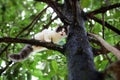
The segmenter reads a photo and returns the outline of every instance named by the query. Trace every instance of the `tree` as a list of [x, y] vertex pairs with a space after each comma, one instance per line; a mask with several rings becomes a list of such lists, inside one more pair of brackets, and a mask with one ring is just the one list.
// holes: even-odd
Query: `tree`
[[[52, 59], [54, 61], [51, 61], [51, 65], [52, 66], [48, 65], [48, 62], [42, 63], [47, 66], [45, 66], [43, 72], [37, 70], [35, 64], [37, 64], [37, 62], [33, 63], [33, 61], [25, 61], [22, 63], [15, 63], [11, 68], [10, 65], [14, 62], [11, 62], [7, 63], [8, 60], [4, 60], [4, 58], [2, 58], [3, 53], [13, 52], [17, 52], [20, 51], [21, 46], [14, 44], [10, 44], [13, 43], [25, 43], [34, 45], [38, 45], [46, 47], [49, 49], [57, 50], [63, 54], [67, 57], [68, 73], [68, 80], [102, 80], [103, 74], [96, 70], [94, 62], [93, 54], [99, 57], [94, 60], [96, 60], [97, 68], [102, 70], [105, 69], [100, 67], [106, 67], [102, 65], [104, 65], [107, 63], [112, 61], [107, 54], [109, 52], [101, 43], [100, 45], [100, 41], [95, 39], [88, 36], [85, 28], [85, 21], [90, 21], [86, 23], [87, 29], [87, 31], [90, 32], [98, 34], [102, 34], [103, 39], [110, 41], [111, 39], [105, 37], [109, 37], [108, 34], [112, 34], [109, 36], [113, 36], [114, 34], [119, 35], [114, 39], [116, 40], [111, 41], [112, 45], [114, 43], [117, 48], [120, 49], [119, 40], [119, 38], [120, 30], [112, 25], [118, 26], [119, 24], [120, 23], [115, 23], [109, 24], [109, 15], [110, 15], [117, 18], [118, 17], [118, 13], [114, 13], [107, 10], [110, 10], [116, 8], [114, 12], [120, 11], [119, 10], [120, 4], [115, 1], [111, 1], [105, 0], [107, 1], [100, 1], [103, 3], [88, 0], [89, 2], [98, 4], [100, 5], [95, 7], [97, 8], [102, 5], [102, 7], [98, 9], [94, 10], [94, 8], [89, 9], [95, 11], [88, 12], [84, 12], [80, 7], [88, 6], [90, 4], [86, 4], [85, 1], [73, 0], [66, 0], [62, 1], [56, 0], [57, 1], [49, 0], [35, 0], [37, 1], [34, 6], [37, 6], [41, 8], [43, 6], [47, 4], [50, 7], [55, 11], [50, 14], [44, 15], [49, 17], [48, 24], [47, 24], [43, 26], [43, 25], [45, 21], [43, 20], [42, 22], [42, 18], [39, 20], [39, 16], [40, 17], [42, 17], [43, 13], [46, 12], [47, 14], [47, 11], [45, 11], [49, 8], [47, 7], [42, 11], [33, 19], [32, 16], [31, 15], [27, 15], [26, 19], [30, 16], [33, 20], [32, 21], [28, 26], [24, 27], [23, 26], [21, 31], [19, 31], [19, 28], [23, 25], [24, 25], [29, 22], [22, 22], [21, 20], [24, 20], [24, 11], [20, 4], [19, 6], [18, 3], [21, 2], [25, 7], [26, 5], [26, 1], [22, 2], [22, 1], [15, 2], [17, 1], [9, 2], [7, 3], [11, 3], [15, 5], [13, 6], [18, 6], [21, 8], [18, 10], [22, 10], [21, 17], [17, 17], [17, 20], [20, 19], [20, 21], [17, 21], [20, 25], [19, 27], [15, 27], [16, 21], [10, 21], [9, 22], [9, 18], [5, 20], [5, 16], [7, 16], [6, 12], [8, 7], [5, 5], [5, 1], [1, 1], [2, 5], [2, 15], [3, 13], [2, 20], [2, 24], [5, 23], [1, 26], [1, 36], [6, 36], [4, 35], [11, 36], [6, 38], [0, 38], [0, 42], [11, 42], [8, 44], [2, 44], [1, 47], [2, 48], [1, 53], [1, 59], [2, 57], [1, 63], [3, 62], [2, 60], [6, 61], [7, 65], [2, 69], [0, 70], [1, 74], [5, 71], [6, 71], [3, 77], [6, 75], [7, 79], [13, 79], [13, 77], [9, 75], [13, 75], [18, 79], [25, 79], [25, 73], [26, 75], [28, 80], [33, 79], [30, 77], [32, 77], [31, 73], [35, 76], [36, 76], [43, 80], [46, 79], [44, 80], [48, 79], [44, 77], [49, 75], [48, 80], [51, 78], [51, 79], [56, 80], [64, 78], [64, 80], [66, 80], [66, 73], [67, 71], [58, 74], [57, 70], [62, 71], [62, 69], [67, 70], [63, 68], [66, 67], [58, 68], [58, 66], [57, 62]], [[35, 29], [34, 33], [35, 33], [40, 29], [36, 26], [38, 19], [41, 24], [38, 24], [44, 28], [42, 29], [47, 28], [51, 25], [52, 26], [57, 25], [57, 22], [53, 25], [51, 23], [58, 18], [61, 20], [64, 25], [70, 25], [68, 37], [65, 44], [62, 49], [61, 46], [50, 43], [36, 41], [25, 39], [19, 39], [25, 37], [23, 36], [27, 36], [33, 32], [31, 30]], [[23, 72], [25, 68], [30, 69], [23, 63], [31, 63], [30, 67], [34, 67], [27, 71]], [[99, 54], [103, 54], [102, 58], [104, 58], [102, 63], [101, 64], [102, 66], [97, 65], [102, 61], [98, 62], [100, 59]], [[28, 12], [28, 14], [32, 12], [33, 12], [34, 8], [32, 4], [32, 6], [29, 13], [29, 10]], [[9, 9], [11, 9], [13, 14], [15, 13], [15, 7], [13, 7]], [[54, 12], [58, 15], [57, 16], [53, 18], [51, 16]], [[63, 64], [64, 59], [63, 59], [59, 62], [61, 62], [59, 66]], [[23, 76], [19, 73], [21, 70], [24, 74], [24, 76]], [[51, 69], [55, 71], [52, 72], [48, 72], [50, 71], [47, 69]], [[5, 29], [2, 26], [6, 26], [10, 27]], [[13, 19], [11, 16], [10, 20], [14, 20], [15, 14]], [[19, 32], [17, 36], [13, 35], [16, 33]], [[45, 57], [45, 59], [47, 55], [45, 56], [39, 56], [43, 58]], [[39, 61], [38, 60], [37, 55], [35, 61]], [[102, 16], [102, 20], [97, 17], [101, 17]], [[7, 31], [10, 31], [9, 35], [8, 35]], [[107, 19], [108, 22], [105, 22], [105, 19]], [[91, 46], [90, 47], [89, 41], [91, 42]], [[118, 22], [119, 19], [114, 20]], [[25, 67], [21, 69], [20, 71], [20, 67]], [[31, 69], [35, 69], [35, 72], [32, 70]], [[28, 3], [29, 6], [32, 3]], [[101, 15], [97, 15], [99, 12]], [[50, 51], [46, 52], [50, 54]], [[16, 74], [15, 75], [16, 70], [18, 73]], [[103, 5], [103, 4], [108, 4], [104, 6]], [[115, 57], [112, 59], [116, 60]], [[97, 23], [95, 25], [95, 22], [99, 22]], [[14, 37], [16, 38], [11, 38], [9, 37]], [[116, 3], [117, 4], [112, 4], [112, 3]], [[98, 26], [99, 27], [94, 27], [94, 26]], [[37, 2], [41, 2], [40, 4]], [[50, 66], [51, 68], [47, 68]], [[25, 8], [28, 10], [30, 9]], [[112, 54], [109, 55], [112, 56]], [[110, 33], [115, 33], [113, 34]], [[15, 48], [17, 47], [18, 49]], [[43, 59], [38, 59], [41, 60]], [[10, 70], [12, 69], [13, 71]], [[11, 73], [8, 72], [13, 72]]]

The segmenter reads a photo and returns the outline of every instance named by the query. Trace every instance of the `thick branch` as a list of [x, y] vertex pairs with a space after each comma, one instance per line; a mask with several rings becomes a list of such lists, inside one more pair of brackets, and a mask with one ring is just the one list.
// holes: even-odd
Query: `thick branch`
[[[97, 44], [102, 48], [97, 49], [93, 47], [92, 47], [94, 55], [97, 56], [101, 54], [108, 54], [110, 51], [105, 48], [104, 49], [102, 45], [98, 43], [98, 40], [97, 43], [95, 42], [96, 45]], [[117, 44], [116, 44], [112, 47], [118, 48], [116, 49], [120, 50], [120, 46], [118, 42]], [[94, 43], [94, 41], [90, 41], [93, 43]]]
[[5, 38], [0, 38], [0, 42], [11, 43], [22, 43], [29, 44], [33, 45], [46, 47], [46, 48], [59, 51], [62, 53], [63, 53], [63, 48], [60, 46], [52, 43], [46, 42], [41, 42], [36, 40], [30, 39], [32, 40], [24, 39], [13, 38], [7, 37], [3, 37]]
[[95, 34], [89, 33], [89, 35], [95, 37], [107, 50], [111, 52], [119, 59], [120, 59], [120, 51], [116, 48], [112, 46], [109, 44], [99, 36]]
[[[100, 46], [99, 50], [98, 48], [96, 48], [92, 47], [92, 49], [95, 57], [96, 56], [97, 56], [101, 54], [106, 54], [110, 52], [110, 51], [107, 50], [100, 42], [100, 41], [94, 38], [91, 38], [90, 34], [89, 36], [88, 34], [89, 42], [90, 42], [97, 45], [98, 46]], [[120, 42], [119, 42], [112, 47], [114, 47], [118, 49], [119, 51], [120, 49]]]
[[[93, 47], [92, 47], [94, 55], [95, 56], [97, 56], [101, 54], [107, 54], [111, 51], [108, 51], [105, 47], [103, 50], [103, 47], [99, 49], [97, 49]], [[112, 46], [120, 50], [120, 45], [114, 45], [116, 46]]]

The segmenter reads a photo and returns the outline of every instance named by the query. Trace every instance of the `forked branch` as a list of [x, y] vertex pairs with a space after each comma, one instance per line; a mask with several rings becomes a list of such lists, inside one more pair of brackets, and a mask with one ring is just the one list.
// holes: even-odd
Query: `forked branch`
[[117, 58], [118, 59], [120, 60], [120, 50], [119, 50], [116, 48], [107, 43], [106, 41], [99, 36], [95, 34], [89, 33], [89, 35], [97, 39], [106, 49], [114, 54]]

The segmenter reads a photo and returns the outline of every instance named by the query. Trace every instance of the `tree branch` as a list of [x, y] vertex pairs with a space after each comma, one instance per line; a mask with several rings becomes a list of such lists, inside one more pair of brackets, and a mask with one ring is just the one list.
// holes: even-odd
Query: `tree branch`
[[49, 21], [46, 25], [42, 25], [45, 27], [41, 30], [47, 29], [48, 29], [48, 28], [52, 22], [58, 18], [58, 16], [55, 17]]
[[[95, 49], [97, 48], [92, 47], [94, 55], [97, 56], [101, 54], [107, 54], [111, 51], [108, 51], [105, 47], [104, 49], [102, 45], [99, 46], [103, 48]], [[120, 45], [117, 45], [120, 43], [117, 43], [117, 44], [112, 47], [114, 47], [118, 49], [119, 51], [120, 49]], [[91, 42], [94, 43], [94, 41]], [[95, 43], [96, 43], [96, 42], [95, 41]], [[99, 43], [98, 42], [98, 44], [99, 44]]]
[[[106, 54], [110, 52], [110, 51], [107, 50], [100, 42], [100, 41], [94, 38], [90, 38], [92, 37], [88, 34], [89, 42], [90, 42], [97, 45], [98, 46], [100, 46], [100, 48], [96, 48], [92, 47], [92, 49], [95, 57], [96, 56], [97, 56], [101, 54]], [[114, 47], [118, 49], [119, 51], [120, 49], [120, 40], [118, 43], [113, 46]]]
[[98, 40], [106, 49], [114, 54], [117, 58], [118, 59], [120, 60], [120, 50], [119, 50], [116, 48], [107, 43], [106, 41], [99, 36], [95, 34], [89, 33], [90, 36], [92, 36]]
[[[35, 25], [37, 21], [47, 9], [49, 7], [47, 7], [43, 10], [37, 15], [35, 17], [31, 22], [31, 23], [21, 30], [16, 36], [16, 38], [19, 36], [30, 27]], [[6, 51], [11, 44], [9, 43], [0, 53], [0, 57], [4, 51]]]
[[37, 1], [47, 3], [51, 8], [52, 6], [52, 9], [56, 12], [58, 16], [61, 20], [62, 21], [65, 23], [70, 24], [70, 20], [63, 14], [63, 12], [61, 4], [60, 4], [55, 1], [49, 0], [34, 0]]
[[12, 61], [8, 62], [8, 63], [4, 68], [0, 69], [0, 75], [6, 70], [7, 70], [12, 63]]
[[116, 4], [111, 5], [103, 7], [102, 7], [91, 12], [88, 12], [87, 15], [94, 15], [100, 13], [104, 13], [108, 10], [114, 9], [115, 8], [120, 7], [120, 3], [116, 3]]
[[7, 37], [3, 37], [5, 38], [0, 38], [0, 42], [11, 43], [22, 43], [29, 44], [33, 45], [46, 47], [46, 48], [59, 51], [59, 52], [63, 53], [64, 50], [63, 49], [61, 46], [51, 43], [47, 42], [42, 42], [37, 40], [31, 39], [32, 40], [24, 39], [13, 38]]
[[[96, 14], [100, 13], [104, 13], [108, 10], [114, 9], [115, 8], [120, 7], [120, 3], [115, 3], [117, 4], [109, 5], [111, 6], [102, 7], [91, 12], [89, 12], [85, 14], [86, 16], [85, 17], [89, 18], [94, 20], [102, 25], [103, 21], [102, 23], [102, 20], [99, 19], [94, 16]], [[120, 35], [120, 30], [114, 27], [106, 22], [104, 22], [106, 27], [110, 29]]]
[[36, 15], [29, 25], [28, 25], [19, 32], [16, 36], [17, 37], [26, 30], [30, 27], [35, 25], [40, 17], [41, 17], [43, 13], [47, 10], [48, 6], [40, 12], [38, 12], [40, 13]]
[[[106, 27], [109, 29], [110, 29], [120, 35], [120, 30], [114, 27], [105, 21], [106, 22], [104, 22]], [[87, 17], [94, 20], [95, 21], [101, 24], [102, 26], [102, 20], [101, 20], [96, 17], [92, 15], [88, 15]]]
[[[41, 42], [36, 40], [30, 39], [32, 40], [24, 39], [13, 38], [7, 37], [3, 37], [5, 38], [0, 38], [0, 44], [1, 42], [10, 43], [22, 43], [29, 44], [33, 45], [46, 47], [46, 48], [59, 51], [60, 52], [63, 54], [65, 54], [62, 52], [64, 52], [63, 48], [61, 46], [51, 43], [45, 42]], [[12, 61], [11, 61], [2, 69], [0, 69], [0, 76], [7, 68], [8, 70], [8, 68], [12, 63]]]
[[[101, 54], [107, 54], [111, 51], [108, 51], [105, 47], [103, 50], [103, 47], [99, 49], [97, 49], [93, 47], [92, 48], [94, 55], [95, 56], [97, 56]], [[120, 50], [120, 45], [117, 46], [116, 44], [115, 46], [112, 46]]]

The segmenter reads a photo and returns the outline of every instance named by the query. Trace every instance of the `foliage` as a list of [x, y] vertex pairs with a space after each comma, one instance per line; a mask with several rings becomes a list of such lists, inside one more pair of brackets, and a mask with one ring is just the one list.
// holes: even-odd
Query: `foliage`
[[[16, 44], [12, 43], [4, 52], [5, 47], [9, 45], [6, 43], [0, 43], [0, 69], [1, 75], [0, 80], [36, 80], [67, 80], [67, 69], [66, 60], [65, 56], [58, 52], [57, 51], [49, 50], [37, 53], [32, 55], [26, 60], [22, 62], [12, 63], [3, 73], [2, 71], [5, 66], [8, 65], [10, 60], [7, 57], [8, 54], [17, 53], [23, 48], [25, 44], [16, 43], [18, 44]], [[51, 8], [47, 8], [47, 10], [39, 17], [37, 23], [28, 27], [27, 26], [30, 24], [36, 15], [40, 13], [40, 12], [48, 6], [44, 3], [42, 2], [38, 2], [31, 0], [11, 0], [13, 1], [7, 0], [0, 0], [0, 26], [0, 37], [13, 37], [24, 38], [29, 39], [34, 36], [34, 34], [40, 31], [45, 27], [46, 27], [49, 22], [56, 16], [55, 12], [53, 12]], [[89, 12], [99, 8], [105, 6], [112, 4], [119, 3], [120, 1], [120, 0], [106, 0], [107, 2], [104, 0], [96, 1], [98, 0], [82, 0], [81, 2], [81, 6], [85, 12]], [[100, 55], [95, 57], [94, 59], [96, 67], [99, 71], [103, 71], [109, 63], [111, 61], [115, 61], [116, 59], [113, 54], [110, 53], [106, 55], [104, 53]], [[120, 30], [120, 15], [119, 17], [120, 8], [116, 8], [108, 11], [104, 14], [104, 18], [107, 22], [115, 27]], [[86, 22], [86, 28], [87, 32], [90, 32], [95, 33], [101, 36], [103, 36], [103, 29], [102, 25], [98, 23], [93, 20], [89, 19], [90, 20]], [[104, 39], [109, 43], [114, 46], [119, 42], [120, 38], [120, 36], [111, 30], [105, 27], [104, 28]], [[60, 20], [58, 19], [57, 19], [49, 25], [50, 27], [48, 28], [53, 28], [58, 24], [62, 24]], [[97, 48], [101, 47], [92, 43], [91, 43], [92, 47]], [[102, 19], [102, 14], [97, 14], [96, 17]], [[62, 45], [65, 41], [63, 40], [63, 42], [59, 43]], [[25, 29], [21, 34], [20, 32]], [[24, 28], [26, 27], [28, 28], [26, 29]]]

